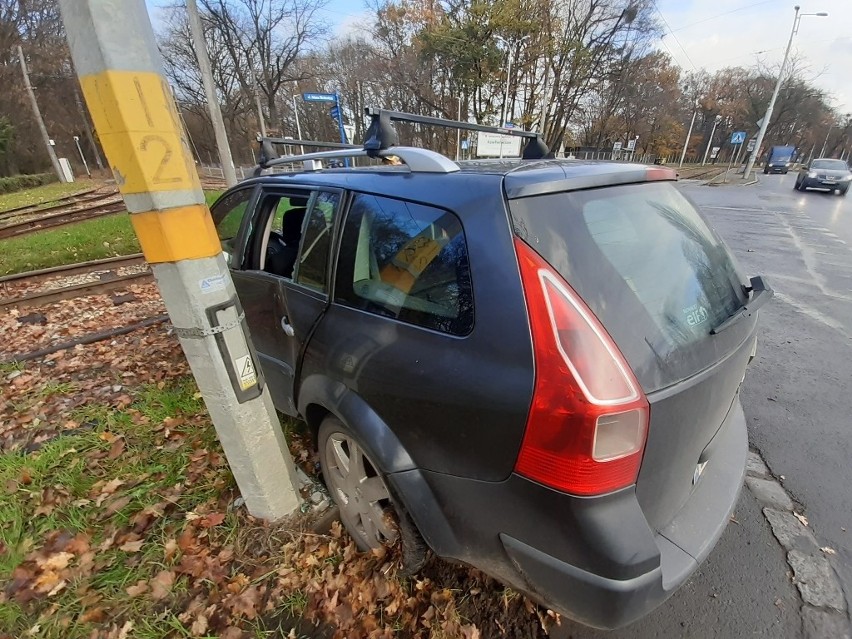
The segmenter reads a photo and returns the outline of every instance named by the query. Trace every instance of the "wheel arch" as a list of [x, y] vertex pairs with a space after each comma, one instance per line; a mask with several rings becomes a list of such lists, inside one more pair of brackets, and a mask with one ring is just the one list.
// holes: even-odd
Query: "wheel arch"
[[312, 430], [315, 440], [321, 423], [329, 413], [341, 420], [363, 443], [384, 474], [388, 474], [415, 469], [415, 464], [410, 455], [390, 428], [363, 398], [340, 382], [321, 375], [313, 375], [302, 381], [300, 388], [298, 402], [299, 411]]

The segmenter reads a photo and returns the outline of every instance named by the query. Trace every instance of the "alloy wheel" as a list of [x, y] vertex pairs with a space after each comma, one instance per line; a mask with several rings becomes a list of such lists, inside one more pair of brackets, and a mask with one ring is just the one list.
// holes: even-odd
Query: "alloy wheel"
[[324, 459], [325, 463], [324, 473], [327, 486], [341, 513], [341, 519], [362, 549], [374, 549], [395, 541], [398, 535], [393, 519], [389, 492], [381, 476], [358, 443], [346, 433], [336, 431], [329, 434], [325, 441]]

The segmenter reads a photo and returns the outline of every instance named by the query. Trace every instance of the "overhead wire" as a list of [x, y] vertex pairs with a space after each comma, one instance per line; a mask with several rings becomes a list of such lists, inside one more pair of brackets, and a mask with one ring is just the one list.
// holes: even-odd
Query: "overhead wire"
[[697, 72], [698, 69], [690, 57], [688, 53], [674, 32], [657, 4], [656, 0], [652, 0], [652, 4], [658, 14], [663, 21], [669, 33], [673, 38], [694, 70]]
[[672, 32], [681, 31], [694, 26], [701, 24], [741, 11], [758, 6], [770, 3], [771, 2], [776, 2], [776, 0], [762, 0], [759, 2], [754, 3], [705, 18], [694, 22], [683, 25], [671, 30]]

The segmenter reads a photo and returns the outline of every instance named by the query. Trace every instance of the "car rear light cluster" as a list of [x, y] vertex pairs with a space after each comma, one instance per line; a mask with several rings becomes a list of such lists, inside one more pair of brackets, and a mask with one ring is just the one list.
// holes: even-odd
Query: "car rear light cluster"
[[558, 490], [583, 496], [607, 493], [635, 483], [643, 455], [649, 422], [649, 404], [624, 357], [596, 317], [572, 288], [527, 244], [516, 238], [515, 242], [531, 326], [535, 360], [535, 388], [523, 441], [515, 468], [517, 473]]

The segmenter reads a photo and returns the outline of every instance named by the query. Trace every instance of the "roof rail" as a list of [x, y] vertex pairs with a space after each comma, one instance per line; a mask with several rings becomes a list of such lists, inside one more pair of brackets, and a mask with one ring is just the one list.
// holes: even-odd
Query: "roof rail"
[[439, 126], [456, 129], [495, 133], [530, 139], [522, 151], [522, 159], [535, 159], [552, 158], [553, 155], [539, 133], [515, 128], [494, 127], [465, 122], [407, 113], [366, 107], [366, 114], [371, 117], [371, 123], [365, 137], [364, 149], [370, 152], [374, 152], [392, 147], [398, 144], [398, 135], [392, 123], [394, 121], [399, 121]]
[[[434, 151], [412, 147], [395, 147], [374, 152], [368, 151], [361, 146], [329, 142], [308, 141], [285, 138], [275, 138], [258, 136], [257, 139], [261, 147], [259, 163], [254, 172], [256, 176], [261, 174], [262, 170], [277, 165], [302, 162], [306, 170], [316, 170], [322, 167], [315, 162], [323, 160], [359, 157], [370, 157], [377, 158], [396, 157], [413, 172], [449, 173], [459, 170], [459, 166], [453, 161]], [[277, 145], [304, 146], [322, 148], [328, 148], [332, 150], [281, 156], [273, 149]]]
[[[534, 159], [553, 158], [552, 154], [539, 133], [513, 128], [493, 127], [464, 122], [368, 107], [364, 110], [371, 119], [371, 123], [366, 133], [363, 147], [349, 144], [256, 136], [260, 146], [259, 163], [253, 174], [260, 175], [263, 170], [277, 165], [302, 162], [306, 170], [316, 170], [322, 168], [320, 160], [361, 157], [382, 158], [396, 156], [413, 172], [449, 173], [459, 170], [459, 166], [447, 157], [427, 149], [398, 146], [400, 140], [392, 121], [401, 121], [460, 129], [495, 133], [525, 138], [529, 140], [522, 153], [522, 159]], [[280, 156], [275, 149], [276, 145], [325, 148], [331, 150]]]

